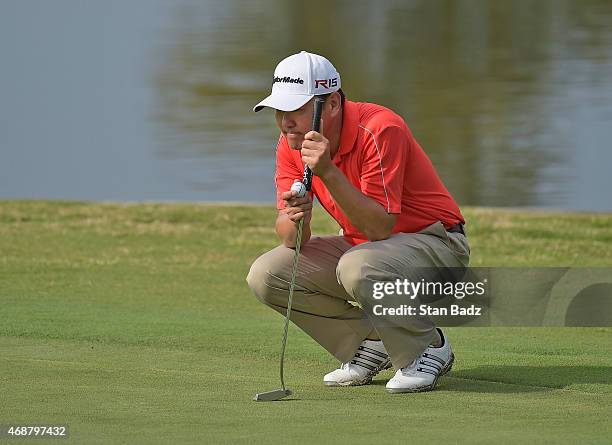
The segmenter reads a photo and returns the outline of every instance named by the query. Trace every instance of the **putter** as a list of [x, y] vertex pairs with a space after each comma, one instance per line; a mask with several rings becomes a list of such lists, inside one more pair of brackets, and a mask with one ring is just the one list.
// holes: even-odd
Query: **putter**
[[[288, 328], [295, 284], [295, 279], [299, 258], [304, 217], [298, 223], [296, 239], [296, 244], [292, 270], [287, 309], [285, 318], [284, 329], [281, 346], [280, 359], [280, 374], [281, 388], [276, 390], [255, 394], [253, 401], [275, 401], [286, 397], [292, 394], [291, 390], [286, 388], [284, 380], [284, 358], [288, 332]], [[315, 97], [313, 118], [312, 125], [312, 131], [320, 132], [320, 119], [324, 99], [320, 97]], [[307, 165], [304, 170], [303, 183], [307, 192], [311, 190], [312, 180], [312, 172]]]

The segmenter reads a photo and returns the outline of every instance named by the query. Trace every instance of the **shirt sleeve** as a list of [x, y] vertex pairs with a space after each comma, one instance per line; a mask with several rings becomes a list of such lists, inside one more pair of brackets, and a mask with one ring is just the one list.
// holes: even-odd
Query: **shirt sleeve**
[[285, 201], [280, 197], [282, 193], [290, 190], [295, 179], [301, 179], [303, 174], [297, 166], [291, 149], [286, 142], [285, 138], [280, 136], [277, 146], [276, 153], [276, 166], [275, 179], [276, 191], [277, 209], [280, 210], [284, 209], [285, 205]]
[[398, 126], [389, 126], [377, 133], [366, 130], [369, 134], [370, 138], [365, 150], [360, 184], [362, 193], [374, 199], [386, 209], [387, 213], [394, 214], [400, 214], [406, 161], [408, 156], [409, 142], [405, 130]]

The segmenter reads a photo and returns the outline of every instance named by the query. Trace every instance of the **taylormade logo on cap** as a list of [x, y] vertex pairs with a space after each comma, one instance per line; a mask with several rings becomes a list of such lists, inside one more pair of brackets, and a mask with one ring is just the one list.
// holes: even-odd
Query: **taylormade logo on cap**
[[266, 107], [277, 109], [283, 111], [292, 111], [301, 107], [316, 95], [322, 95], [337, 91], [341, 88], [341, 80], [339, 74], [329, 60], [319, 55], [303, 51], [286, 58], [279, 63], [274, 72], [271, 95], [266, 98], [254, 107], [253, 111], [258, 111]]
[[274, 77], [273, 84], [277, 82], [292, 83], [298, 83], [302, 84], [304, 83], [303, 79], [299, 78], [284, 77], [282, 78], [278, 77]]

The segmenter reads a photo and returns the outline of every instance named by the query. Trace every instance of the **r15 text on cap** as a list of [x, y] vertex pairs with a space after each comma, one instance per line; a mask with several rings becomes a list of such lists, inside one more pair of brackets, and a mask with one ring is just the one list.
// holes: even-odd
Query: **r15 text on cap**
[[329, 88], [336, 87], [338, 83], [338, 78], [334, 78], [330, 79], [316, 79], [315, 82], [315, 88], [321, 87], [325, 88]]

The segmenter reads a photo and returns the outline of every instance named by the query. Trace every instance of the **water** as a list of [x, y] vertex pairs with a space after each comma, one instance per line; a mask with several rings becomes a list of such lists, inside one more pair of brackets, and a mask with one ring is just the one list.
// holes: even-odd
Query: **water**
[[612, 4], [608, 1], [507, 1], [465, 0], [357, 2], [341, 1], [286, 2], [278, 0], [243, 1], [79, 0], [0, 0], [0, 199], [30, 198], [138, 201], [146, 200], [274, 202], [273, 174], [276, 133], [271, 112], [251, 113], [251, 107], [267, 94], [274, 65], [285, 56], [303, 49], [327, 55], [340, 71], [348, 99], [382, 103], [401, 114], [435, 164], [443, 180], [461, 205], [526, 206], [612, 212], [609, 173], [612, 157]]

